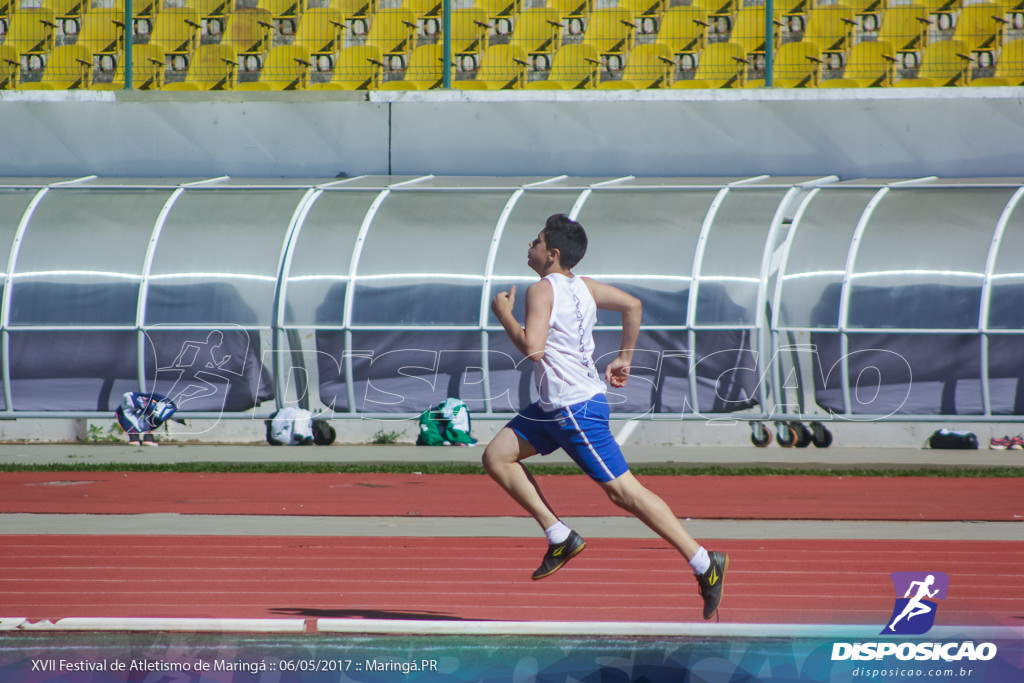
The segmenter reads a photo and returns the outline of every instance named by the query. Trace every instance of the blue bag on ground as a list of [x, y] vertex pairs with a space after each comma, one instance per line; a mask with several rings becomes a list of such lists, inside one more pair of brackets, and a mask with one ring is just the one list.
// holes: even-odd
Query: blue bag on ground
[[128, 392], [123, 395], [122, 401], [115, 412], [117, 421], [123, 430], [130, 435], [145, 434], [157, 429], [173, 416], [177, 409], [174, 402], [161, 394], [155, 393]]

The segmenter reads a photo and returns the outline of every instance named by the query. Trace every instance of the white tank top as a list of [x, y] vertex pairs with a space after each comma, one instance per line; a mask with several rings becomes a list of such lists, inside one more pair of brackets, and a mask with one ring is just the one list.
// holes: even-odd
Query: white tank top
[[606, 387], [595, 366], [593, 356], [595, 346], [593, 336], [597, 309], [596, 304], [584, 280], [580, 276], [570, 278], [560, 274], [551, 274], [543, 278], [551, 284], [553, 291], [552, 311], [549, 322], [549, 330], [543, 359], [535, 363], [534, 375], [539, 395], [539, 407], [547, 412], [587, 400], [605, 391]]

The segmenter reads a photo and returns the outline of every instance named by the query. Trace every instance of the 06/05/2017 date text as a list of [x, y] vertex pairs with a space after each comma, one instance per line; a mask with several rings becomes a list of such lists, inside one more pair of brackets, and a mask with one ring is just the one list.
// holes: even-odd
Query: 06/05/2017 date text
[[309, 659], [287, 660], [283, 659], [278, 661], [275, 668], [272, 664], [271, 669], [287, 672], [329, 672], [333, 671], [380, 672], [397, 672], [405, 674], [416, 672], [438, 672], [438, 663], [436, 659], [424, 659], [408, 661], [400, 660], [360, 659]]

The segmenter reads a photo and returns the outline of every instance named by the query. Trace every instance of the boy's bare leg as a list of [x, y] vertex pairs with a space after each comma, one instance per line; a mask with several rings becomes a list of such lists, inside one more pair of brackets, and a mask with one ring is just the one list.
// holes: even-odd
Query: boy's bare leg
[[542, 494], [537, 483], [521, 461], [535, 454], [536, 450], [510, 428], [504, 428], [489, 444], [483, 455], [483, 463], [488, 474], [506, 490], [538, 523], [545, 532], [549, 545], [540, 565], [531, 575], [534, 580], [542, 579], [556, 572], [586, 547], [586, 543], [580, 535], [562, 523]]
[[700, 550], [700, 545], [681, 524], [679, 520], [662, 498], [642, 485], [631, 472], [627, 472], [614, 480], [601, 484], [610, 499], [617, 505], [630, 512], [651, 529], [682, 553], [688, 561]]
[[[699, 590], [704, 602], [703, 615], [704, 620], [711, 619], [717, 612], [722, 599], [724, 579], [730, 559], [724, 552], [703, 552], [699, 543], [687, 532], [671, 509], [659, 496], [642, 485], [629, 471], [614, 480], [601, 484], [612, 501], [635, 516], [678, 550], [690, 564], [696, 576]], [[693, 560], [698, 554], [702, 555], [700, 560]], [[699, 570], [695, 564], [702, 565]]]
[[533, 447], [510, 428], [504, 427], [492, 440], [485, 449], [482, 459], [485, 470], [503, 489], [539, 523], [542, 529], [546, 529], [557, 523], [559, 519], [541, 493], [536, 482], [520, 462], [536, 453]]

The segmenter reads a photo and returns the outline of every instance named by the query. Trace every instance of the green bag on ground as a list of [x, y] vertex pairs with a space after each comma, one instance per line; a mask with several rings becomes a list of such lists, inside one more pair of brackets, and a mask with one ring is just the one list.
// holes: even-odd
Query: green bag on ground
[[458, 399], [449, 398], [440, 404], [422, 412], [419, 421], [420, 431], [416, 441], [417, 445], [435, 446], [448, 445], [471, 445], [478, 442], [471, 435], [471, 422], [469, 410], [465, 403]]

